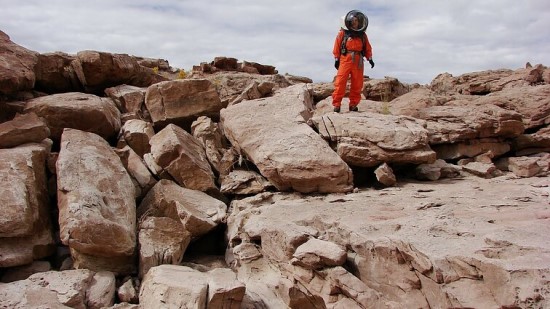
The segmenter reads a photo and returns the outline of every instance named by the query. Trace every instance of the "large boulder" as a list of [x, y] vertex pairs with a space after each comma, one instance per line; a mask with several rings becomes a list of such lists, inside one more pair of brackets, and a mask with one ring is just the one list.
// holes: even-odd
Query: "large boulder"
[[164, 126], [169, 123], [173, 123], [184, 126], [200, 116], [216, 117], [223, 106], [221, 102], [216, 88], [212, 82], [204, 79], [187, 79], [183, 80], [174, 80], [161, 82], [148, 87], [145, 96], [145, 104], [155, 125]]
[[311, 127], [306, 124], [306, 120], [311, 116], [312, 96], [304, 85], [295, 85], [281, 90], [273, 97], [243, 102], [229, 107], [221, 111], [221, 123], [226, 136], [232, 144], [236, 148], [257, 166], [261, 173], [265, 177], [280, 191], [293, 190], [306, 193], [313, 192], [347, 192], [352, 189], [353, 181], [351, 170], [347, 165]]
[[238, 59], [230, 57], [215, 57], [213, 61], [212, 61], [210, 65], [217, 69], [224, 71], [237, 71], [239, 66]]
[[144, 106], [145, 94], [147, 88], [128, 85], [117, 85], [119, 86], [112, 87], [105, 89], [105, 94], [113, 100], [119, 109], [123, 113], [132, 113], [140, 115]]
[[36, 80], [35, 89], [49, 94], [71, 92], [83, 92], [84, 89], [75, 71], [73, 64], [77, 56], [67, 54], [62, 52], [56, 52], [54, 53], [38, 54], [38, 62], [35, 68]]
[[121, 129], [119, 134], [121, 139], [141, 157], [143, 157], [146, 153], [150, 152], [150, 146], [149, 142], [151, 138], [155, 135], [154, 129], [151, 123], [138, 119], [132, 119], [125, 122]]
[[168, 217], [182, 224], [182, 228], [189, 232], [194, 239], [204, 235], [213, 229], [223, 221], [226, 215], [227, 207], [224, 203], [200, 191], [184, 188], [172, 181], [163, 179], [158, 182], [147, 194], [138, 207], [137, 212], [140, 221], [144, 220], [148, 217]]
[[108, 98], [99, 97], [91, 94], [73, 92], [69, 93], [57, 94], [41, 97], [27, 101], [24, 112], [27, 113], [32, 112], [45, 119], [51, 132], [51, 136], [54, 141], [59, 141], [64, 128], [71, 128], [93, 133], [97, 134], [105, 139], [111, 139], [116, 137], [121, 127], [120, 113], [113, 101]]
[[385, 77], [384, 79], [368, 79], [364, 84], [362, 93], [367, 100], [387, 102], [391, 101], [396, 98], [410, 91], [409, 87], [401, 83], [398, 79], [389, 77]]
[[455, 77], [448, 73], [444, 73], [437, 76], [430, 84], [431, 89], [439, 93], [457, 93], [469, 95], [485, 95], [500, 91], [506, 88], [515, 88], [525, 86], [534, 85], [543, 81], [543, 74], [545, 67], [541, 65], [533, 67], [527, 67], [523, 69], [513, 70], [508, 69], [490, 70], [468, 73]]
[[203, 147], [197, 139], [183, 129], [173, 124], [170, 124], [153, 136], [150, 140], [152, 158], [157, 165], [180, 185], [187, 188], [208, 192], [217, 192], [217, 188], [215, 184], [214, 175]]
[[179, 265], [188, 246], [191, 240], [191, 234], [187, 231], [179, 220], [175, 220], [171, 218], [159, 216], [159, 217], [150, 216], [140, 220], [138, 239], [139, 241], [139, 277], [143, 278], [150, 268], [156, 266], [164, 264], [170, 264]]
[[33, 113], [18, 115], [12, 120], [0, 124], [0, 148], [7, 148], [16, 146], [27, 143], [39, 143], [50, 136], [50, 131], [45, 122]]
[[123, 165], [126, 169], [131, 177], [133, 182], [136, 189], [136, 197], [141, 198], [154, 186], [157, 181], [156, 179], [146, 165], [143, 159], [128, 146], [126, 146], [120, 149], [115, 149], [116, 154], [119, 156]]
[[63, 134], [61, 142], [61, 147], [56, 164], [57, 170], [57, 195], [59, 212], [60, 240], [71, 249], [71, 253], [76, 268], [87, 268], [93, 270], [107, 270], [122, 274], [131, 273], [134, 269], [133, 259], [135, 255], [136, 239], [136, 206], [134, 198], [135, 194], [131, 179], [118, 157], [106, 141], [97, 135], [73, 129], [66, 129]]
[[501, 91], [477, 98], [473, 103], [476, 105], [495, 105], [507, 110], [518, 112], [522, 116], [525, 129], [535, 129], [550, 124], [550, 84], [544, 84], [546, 85], [528, 86], [510, 88], [506, 88]]
[[215, 73], [225, 71], [233, 72], [237, 71], [241, 72], [245, 72], [249, 74], [272, 75], [279, 73], [274, 66], [269, 65], [265, 65], [253, 62], [245, 61], [241, 63], [235, 58], [225, 57], [215, 57], [214, 61], [209, 63], [203, 62], [199, 65], [193, 67], [193, 73]]
[[322, 137], [336, 144], [336, 151], [346, 163], [355, 166], [372, 167], [377, 166], [385, 162], [402, 164], [409, 163], [419, 164], [434, 162], [437, 154], [428, 146], [429, 137], [423, 121], [408, 117], [387, 115], [365, 112], [340, 114], [332, 113], [310, 119]]
[[153, 69], [145, 67], [140, 65], [135, 57], [130, 56], [126, 54], [115, 54], [88, 50], [78, 52], [75, 60], [72, 64], [76, 73], [86, 92], [99, 95], [104, 93], [105, 88], [113, 87], [124, 84], [140, 87], [146, 87], [151, 85], [164, 79], [154, 73]]
[[100, 272], [96, 273], [86, 269], [80, 270], [52, 271], [36, 274], [31, 276], [27, 279], [14, 282], [7, 284], [0, 284], [0, 308], [7, 308], [20, 309], [31, 308], [103, 308], [112, 306], [114, 302], [115, 286], [115, 278], [113, 274], [108, 272]]
[[210, 163], [220, 177], [224, 176], [231, 172], [233, 164], [237, 161], [235, 152], [229, 147], [228, 142], [223, 133], [219, 123], [215, 123], [208, 117], [201, 116], [195, 121], [193, 123], [191, 127], [191, 133], [204, 147], [207, 157]]
[[201, 272], [185, 266], [171, 265], [162, 265], [153, 268], [148, 272], [143, 281], [139, 292], [140, 305], [144, 308], [219, 308], [237, 309], [241, 307], [241, 303], [243, 299], [245, 291], [244, 285], [237, 280], [235, 275], [230, 269], [220, 268], [207, 272]]
[[417, 117], [426, 121], [430, 145], [437, 153], [439, 159], [455, 159], [463, 157], [472, 157], [489, 152], [496, 157], [505, 154], [511, 149], [509, 140], [519, 136], [524, 132], [522, 117], [519, 113], [490, 104], [486, 105], [457, 106], [451, 105], [426, 107], [417, 111]]
[[394, 115], [403, 115], [418, 118], [420, 109], [421, 110], [429, 107], [442, 105], [453, 98], [442, 95], [439, 95], [426, 87], [421, 87], [413, 89], [409, 92], [392, 100], [387, 106], [387, 113], [390, 113]]
[[503, 138], [513, 138], [518, 136], [523, 133], [524, 129], [521, 115], [516, 112], [504, 109], [494, 105], [482, 105], [478, 106], [461, 107], [457, 106], [434, 106], [421, 109], [418, 113], [418, 118], [425, 120], [427, 129], [429, 132], [429, 140], [430, 144], [435, 144], [454, 143], [473, 139], [502, 137]]
[[144, 308], [206, 308], [208, 293], [208, 275], [184, 266], [172, 265], [161, 265], [156, 267], [151, 268], [143, 280], [139, 293], [140, 305]]
[[[263, 97], [273, 94], [273, 91], [290, 86], [291, 82], [284, 76], [279, 74], [271, 75], [264, 75], [230, 71], [225, 71], [212, 74], [205, 74], [198, 72], [193, 72], [193, 78], [201, 78], [209, 80], [214, 84], [220, 97], [221, 102], [224, 107], [231, 103], [240, 102], [250, 97], [250, 92], [258, 92]], [[256, 88], [253, 84], [257, 84]]]
[[29, 264], [34, 260], [46, 257], [53, 253], [54, 247], [54, 241], [52, 227], [50, 220], [50, 210], [47, 193], [46, 162], [50, 150], [48, 145], [29, 144], [23, 146], [7, 149], [0, 149], [0, 211], [2, 215], [0, 219], [0, 267], [8, 267]]
[[0, 94], [11, 94], [25, 90], [31, 90], [35, 84], [35, 77], [34, 68], [38, 61], [38, 53], [27, 49], [12, 42], [9, 36], [0, 30]]
[[139, 225], [139, 274], [142, 278], [152, 267], [164, 264], [180, 264], [184, 254], [191, 240], [195, 240], [213, 230], [225, 219], [227, 207], [224, 203], [199, 191], [186, 189], [171, 181], [163, 179], [156, 184], [148, 193], [142, 201], [137, 209]]
[[247, 61], [243, 61], [241, 65], [241, 67], [242, 71], [254, 74], [267, 75], [273, 75], [278, 73], [274, 66], [268, 65], [264, 65], [259, 63]]
[[[420, 110], [431, 107], [444, 105], [467, 109], [476, 109], [483, 105], [493, 105], [509, 111], [514, 111], [521, 114], [526, 129], [533, 129], [550, 123], [550, 85], [539, 80], [535, 83], [526, 82], [530, 75], [523, 70], [513, 71], [508, 70], [489, 71], [467, 74], [459, 78], [454, 78], [449, 75], [443, 74], [434, 79], [431, 87], [414, 89], [410, 92], [390, 102], [388, 110], [393, 114], [406, 115], [418, 118]], [[456, 87], [479, 87], [486, 89], [477, 91], [471, 90], [467, 91], [462, 88], [456, 89]], [[483, 76], [484, 82], [478, 82], [472, 81]], [[467, 82], [470, 78], [474, 79]], [[476, 111], [472, 110], [473, 115]]]

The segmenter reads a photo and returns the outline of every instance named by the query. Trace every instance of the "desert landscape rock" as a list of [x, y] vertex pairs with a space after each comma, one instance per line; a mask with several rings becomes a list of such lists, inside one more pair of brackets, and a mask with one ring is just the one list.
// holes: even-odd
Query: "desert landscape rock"
[[541, 64], [468, 73], [457, 76], [442, 72], [427, 85], [401, 83], [397, 78], [371, 79], [366, 77], [359, 112], [349, 112], [344, 98], [341, 114], [332, 112], [332, 83], [314, 83], [310, 78], [279, 73], [274, 66], [228, 57], [201, 63], [188, 73], [171, 67], [167, 61], [101, 51], [37, 53], [12, 42], [7, 34], [0, 31], [0, 308], [476, 308], [550, 308], [550, 95], [550, 69]]
[[0, 244], [0, 267], [9, 267], [30, 264], [35, 260], [41, 259], [50, 255], [55, 251], [54, 247], [55, 243], [51, 221], [47, 190], [46, 170], [45, 164], [52, 145], [45, 144], [28, 144], [13, 148], [0, 149], [1, 158], [0, 163], [2, 188], [0, 197], [2, 213], [2, 217], [0, 221], [0, 236], [2, 240]]
[[51, 133], [50, 137], [56, 141], [60, 139], [64, 128], [71, 128], [94, 133], [108, 140], [117, 136], [121, 128], [120, 113], [113, 101], [109, 98], [105, 98], [90, 94], [71, 92], [40, 97], [29, 101], [25, 106], [23, 113], [34, 113], [45, 120]]
[[[61, 241], [71, 249], [71, 254], [77, 268], [88, 268], [96, 271], [107, 270], [124, 274], [132, 272], [132, 263], [136, 242], [135, 232], [136, 226], [136, 208], [134, 187], [128, 174], [119, 158], [105, 140], [95, 134], [67, 128], [62, 135], [61, 146], [56, 165], [57, 169], [57, 180], [60, 234]], [[99, 170], [103, 171], [98, 176], [94, 173]]]
[[0, 59], [2, 63], [0, 71], [2, 78], [0, 82], [0, 94], [9, 94], [21, 91], [32, 89], [36, 81], [36, 75], [34, 71], [34, 68], [38, 61], [38, 53], [29, 50], [11, 41], [9, 36], [0, 30]]
[[230, 106], [221, 111], [221, 121], [222, 127], [229, 141], [242, 153], [257, 166], [261, 173], [280, 191], [293, 190], [306, 193], [315, 192], [343, 192], [350, 191], [352, 187], [352, 181], [351, 170], [345, 163], [306, 122], [311, 117], [312, 97], [303, 85], [296, 85], [281, 90], [279, 95], [269, 98], [254, 100]]

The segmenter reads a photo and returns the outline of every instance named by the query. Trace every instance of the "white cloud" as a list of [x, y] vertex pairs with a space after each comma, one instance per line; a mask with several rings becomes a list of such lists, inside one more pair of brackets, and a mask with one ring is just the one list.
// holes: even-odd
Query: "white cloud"
[[428, 83], [439, 73], [448, 72], [455, 75], [475, 71], [500, 68], [520, 68], [527, 62], [550, 64], [550, 35], [550, 4], [545, 0], [514, 1], [510, 0], [457, 0], [452, 2], [420, 0], [381, 1], [346, 1], [283, 0], [266, 2], [255, 0], [219, 0], [207, 1], [169, 0], [155, 1], [133, 0], [115, 1], [99, 0], [86, 2], [63, 0], [44, 1], [40, 0], [12, 1], [0, 0], [0, 29], [8, 34], [15, 43], [39, 52], [63, 51], [71, 54], [83, 50], [95, 50], [167, 59], [173, 67], [188, 69], [201, 62], [210, 61], [217, 56], [226, 56], [275, 66], [280, 72], [310, 77], [315, 81], [330, 81], [335, 73], [331, 51], [334, 39], [339, 27], [341, 16], [351, 9], [360, 9], [368, 15], [370, 21], [368, 32], [373, 48], [376, 65], [374, 69], [366, 68], [365, 74], [377, 78], [392, 76], [406, 82]]

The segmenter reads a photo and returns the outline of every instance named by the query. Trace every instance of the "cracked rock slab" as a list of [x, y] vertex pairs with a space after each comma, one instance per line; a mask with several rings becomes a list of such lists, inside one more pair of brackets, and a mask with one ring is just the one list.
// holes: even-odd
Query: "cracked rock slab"
[[273, 97], [248, 101], [233, 105], [221, 111], [221, 123], [224, 131], [231, 144], [257, 166], [261, 174], [266, 178], [280, 191], [286, 191], [293, 190], [304, 193], [319, 192], [350, 192], [353, 188], [352, 170], [306, 122], [311, 115], [312, 97], [307, 88], [302, 85], [297, 85], [282, 89]]
[[[347, 195], [335, 194], [305, 198], [296, 194], [263, 194], [232, 202], [232, 212], [228, 218], [229, 255], [235, 250], [233, 265], [248, 289], [267, 302], [274, 303], [276, 299], [289, 304], [288, 295], [272, 295], [269, 291], [289, 280], [305, 295], [322, 298], [328, 308], [344, 303], [359, 305], [369, 303], [373, 308], [388, 307], [426, 308], [475, 307], [494, 308], [510, 306], [529, 307], [547, 307], [550, 296], [547, 286], [550, 273], [550, 243], [546, 237], [550, 232], [547, 216], [540, 216], [550, 208], [545, 187], [537, 186], [535, 178], [510, 178], [506, 175], [490, 179], [485, 179], [472, 176], [462, 179], [444, 179], [436, 183], [407, 181], [396, 187], [380, 190], [370, 189]], [[301, 247], [312, 237], [333, 243], [347, 249], [346, 271], [340, 274], [327, 265], [316, 272], [292, 262], [295, 255], [301, 254]], [[253, 259], [242, 259], [238, 249], [254, 246], [257, 251]]]
[[410, 163], [414, 164], [431, 163], [436, 160], [436, 153], [428, 146], [428, 132], [423, 121], [409, 117], [388, 115], [366, 112], [349, 114], [330, 113], [310, 119], [324, 139], [335, 142], [336, 151], [345, 162], [353, 166], [373, 167], [385, 163]]

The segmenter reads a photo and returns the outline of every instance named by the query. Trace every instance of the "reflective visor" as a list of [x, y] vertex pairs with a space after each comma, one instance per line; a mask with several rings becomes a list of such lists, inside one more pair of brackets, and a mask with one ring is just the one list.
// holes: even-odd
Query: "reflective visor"
[[346, 14], [345, 21], [346, 28], [353, 31], [365, 31], [368, 25], [368, 18], [361, 12], [357, 10], [352, 10]]

